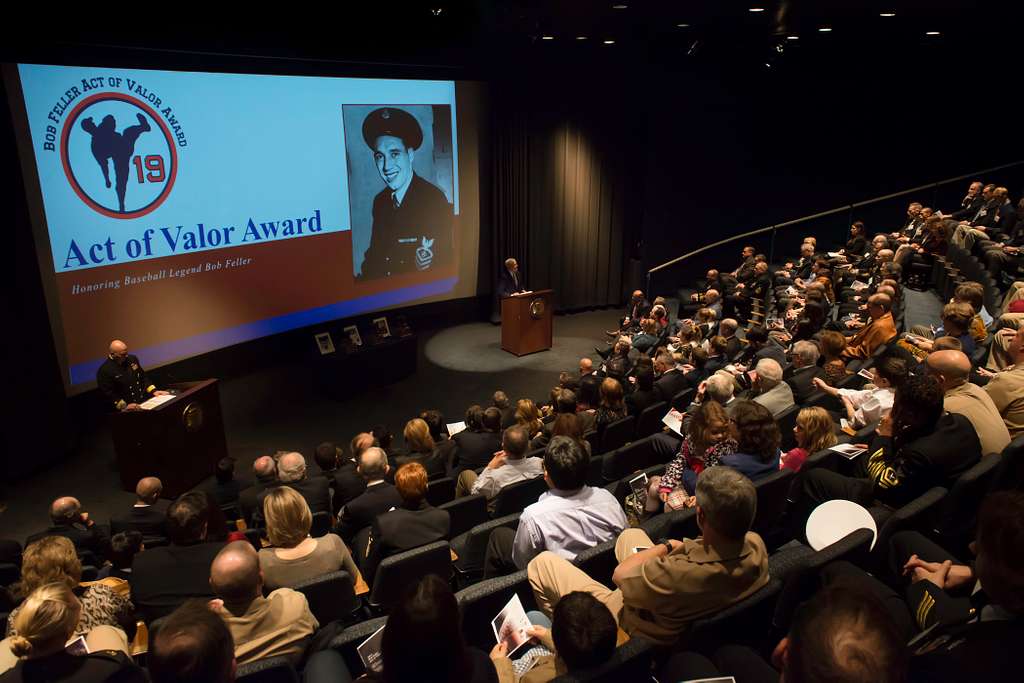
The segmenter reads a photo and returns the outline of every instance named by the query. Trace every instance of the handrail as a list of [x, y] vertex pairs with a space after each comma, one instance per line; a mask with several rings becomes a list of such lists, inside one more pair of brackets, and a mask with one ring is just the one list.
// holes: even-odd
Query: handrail
[[950, 178], [929, 183], [905, 190], [842, 206], [834, 209], [805, 216], [792, 220], [768, 226], [732, 236], [704, 246], [651, 268], [647, 272], [648, 282], [651, 274], [673, 265], [705, 251], [730, 242], [769, 232], [781, 228], [851, 210], [871, 204], [931, 188], [941, 185], [970, 178], [1024, 164], [1024, 161], [1018, 161]]

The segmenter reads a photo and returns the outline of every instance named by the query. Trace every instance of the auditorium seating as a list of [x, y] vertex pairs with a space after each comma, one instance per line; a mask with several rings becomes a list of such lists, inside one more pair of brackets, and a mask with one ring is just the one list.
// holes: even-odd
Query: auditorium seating
[[467, 532], [475, 526], [483, 523], [490, 519], [487, 508], [487, 498], [481, 494], [476, 494], [462, 497], [437, 506], [441, 509], [448, 511], [450, 518], [449, 538], [457, 537]]
[[406, 589], [428, 574], [436, 574], [446, 581], [451, 578], [452, 570], [451, 547], [445, 540], [430, 544], [392, 555], [382, 560], [377, 570], [371, 591], [367, 599], [369, 607], [375, 611], [386, 612], [403, 596]]
[[304, 594], [317, 621], [322, 625], [335, 621], [346, 622], [356, 618], [361, 608], [361, 602], [355, 593], [354, 579], [347, 571], [337, 571], [322, 576], [311, 578], [294, 585], [293, 589]]

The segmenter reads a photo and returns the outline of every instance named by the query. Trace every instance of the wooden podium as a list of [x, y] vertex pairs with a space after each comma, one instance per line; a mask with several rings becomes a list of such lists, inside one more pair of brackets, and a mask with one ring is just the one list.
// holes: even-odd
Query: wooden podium
[[501, 300], [501, 318], [502, 328], [501, 343], [502, 349], [515, 355], [520, 356], [552, 348], [552, 308], [553, 290], [548, 289], [531, 292], [527, 294], [517, 294]]
[[133, 492], [139, 479], [146, 476], [156, 476], [163, 482], [163, 496], [173, 498], [189, 490], [214, 472], [216, 462], [227, 455], [217, 379], [168, 385], [167, 389], [179, 392], [174, 398], [152, 409], [114, 413], [109, 417], [122, 488]]

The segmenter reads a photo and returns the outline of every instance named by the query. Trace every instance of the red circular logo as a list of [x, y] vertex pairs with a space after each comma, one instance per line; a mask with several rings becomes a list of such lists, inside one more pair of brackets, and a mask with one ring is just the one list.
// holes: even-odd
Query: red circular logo
[[[68, 182], [81, 200], [98, 213], [109, 218], [134, 219], [149, 214], [161, 205], [169, 195], [176, 179], [178, 160], [174, 138], [165, 121], [145, 102], [126, 94], [107, 92], [89, 96], [76, 105], [64, 122], [61, 139], [61, 160]], [[93, 120], [102, 116], [99, 124]]]

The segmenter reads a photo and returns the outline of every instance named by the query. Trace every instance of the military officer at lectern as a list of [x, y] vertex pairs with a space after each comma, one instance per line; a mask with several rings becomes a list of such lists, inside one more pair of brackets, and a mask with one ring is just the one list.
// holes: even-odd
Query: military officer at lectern
[[415, 173], [413, 169], [413, 160], [423, 141], [423, 132], [417, 120], [405, 110], [385, 107], [372, 111], [363, 122], [362, 131], [365, 142], [371, 150], [379, 173], [386, 187], [374, 198], [372, 210], [372, 236], [362, 264], [361, 279], [375, 279], [403, 273], [409, 273], [434, 269], [451, 259], [453, 219], [452, 208], [441, 190]]
[[167, 391], [159, 390], [147, 380], [145, 372], [135, 355], [128, 354], [128, 347], [123, 341], [113, 340], [110, 345], [107, 360], [102, 364], [97, 372], [97, 386], [114, 408], [119, 411], [139, 409], [139, 404], [153, 396], [166, 395]]

